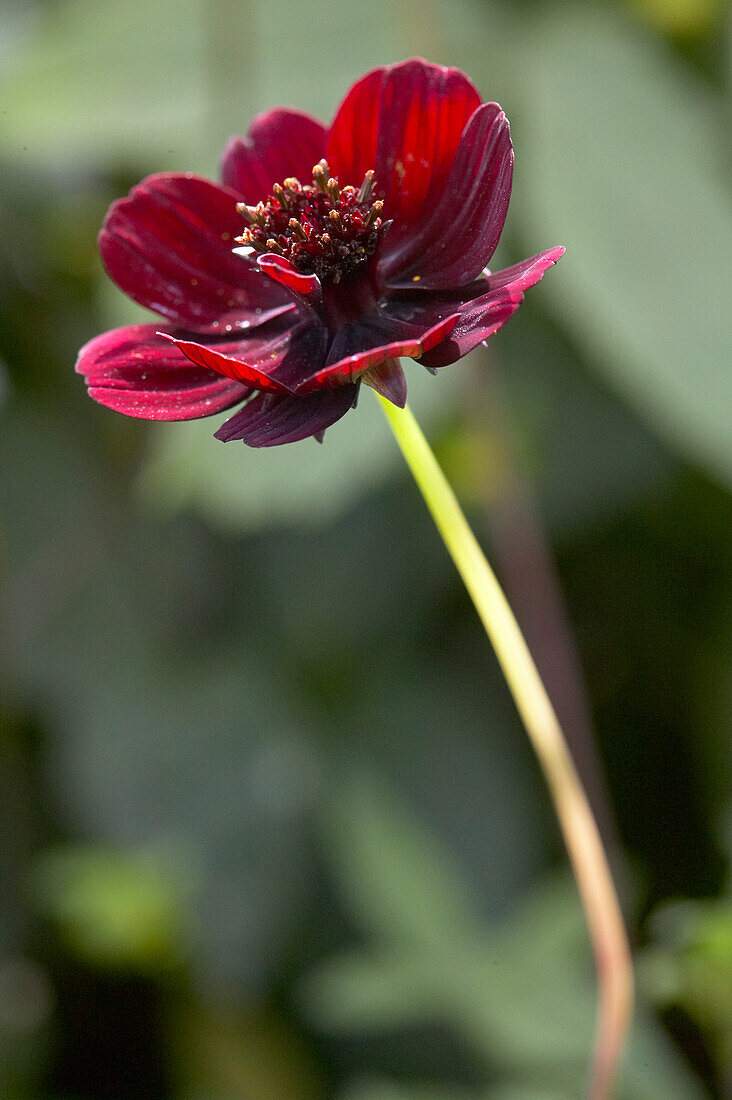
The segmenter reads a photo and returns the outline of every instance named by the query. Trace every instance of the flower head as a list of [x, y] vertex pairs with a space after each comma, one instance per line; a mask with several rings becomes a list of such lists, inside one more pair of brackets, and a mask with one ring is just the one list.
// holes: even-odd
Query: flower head
[[266, 447], [322, 434], [354, 405], [363, 382], [402, 408], [406, 400], [406, 380], [398, 357], [417, 358], [430, 372], [456, 361], [502, 326], [519, 306], [525, 292], [565, 251], [554, 247], [497, 274], [487, 269], [503, 228], [511, 192], [513, 153], [507, 119], [496, 103], [484, 103], [464, 73], [415, 59], [369, 72], [350, 89], [329, 128], [306, 114], [278, 107], [255, 118], [246, 138], [233, 138], [222, 154], [221, 185], [187, 173], [152, 175], [111, 206], [100, 235], [100, 252], [109, 275], [131, 298], [164, 317], [169, 326], [137, 325], [111, 331], [88, 342], [76, 362], [94, 400], [127, 415], [156, 420], [186, 420], [241, 406], [216, 433], [217, 438]]

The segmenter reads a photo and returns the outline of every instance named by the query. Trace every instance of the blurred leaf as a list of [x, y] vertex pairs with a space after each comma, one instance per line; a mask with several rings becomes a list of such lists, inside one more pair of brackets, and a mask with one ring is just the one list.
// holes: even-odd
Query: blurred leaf
[[[303, 999], [311, 1018], [322, 1027], [351, 1033], [383, 1026], [403, 1026], [430, 1019], [450, 1023], [507, 1083], [527, 1084], [548, 1080], [561, 1084], [572, 1094], [584, 1077], [592, 1043], [595, 994], [585, 927], [574, 885], [562, 881], [534, 892], [527, 903], [500, 924], [480, 929], [464, 906], [465, 889], [446, 886], [443, 860], [433, 838], [413, 820], [406, 827], [404, 815], [388, 809], [388, 800], [369, 783], [344, 783], [325, 832], [337, 882], [343, 887], [354, 914], [369, 932], [370, 948], [360, 961], [353, 954], [334, 959], [315, 970], [303, 987]], [[639, 1008], [618, 1100], [661, 1100], [670, 1095], [681, 1100], [698, 1096], [696, 1087], [648, 1014]], [[401, 867], [408, 883], [421, 882], [417, 891], [395, 877], [394, 868]], [[399, 938], [395, 949], [395, 912]], [[377, 928], [380, 911], [383, 915], [381, 933]], [[437, 915], [424, 916], [434, 905]], [[425, 922], [432, 932], [425, 937]], [[446, 887], [454, 896], [446, 900]]]
[[185, 1084], [179, 1100], [315, 1100], [323, 1096], [323, 1086], [311, 1052], [296, 1030], [284, 1019], [256, 1006], [227, 1012], [227, 1004], [221, 1002], [188, 1008], [179, 1023], [174, 1045], [180, 1062], [180, 1077]]
[[[411, 887], [411, 912], [395, 898], [385, 898], [386, 883], [372, 895], [346, 871], [341, 882], [364, 927], [380, 926], [379, 913], [388, 915], [392, 936], [404, 942], [405, 916], [414, 936], [414, 908], [422, 892], [433, 911], [421, 914], [420, 939], [438, 936], [453, 921], [463, 935], [485, 912], [496, 918], [509, 911], [544, 867], [554, 835], [535, 761], [521, 731], [510, 696], [483, 633], [447, 560], [461, 618], [447, 618], [445, 604], [428, 591], [412, 600], [413, 620], [403, 613], [406, 631], [387, 625], [381, 639], [369, 647], [369, 673], [344, 717], [343, 726], [352, 730], [356, 751], [347, 756], [328, 784], [336, 799], [327, 802], [328, 814], [337, 815], [343, 791], [351, 792], [358, 821], [351, 818], [342, 828], [359, 850], [367, 843], [363, 875], [378, 879], [387, 842], [393, 870], [411, 862], [404, 884]], [[408, 527], [403, 537], [413, 546], [411, 569], [421, 581], [431, 560], [419, 546], [419, 527], [410, 536]], [[424, 848], [420, 829], [414, 834], [414, 805], [441, 840]], [[325, 836], [332, 839], [332, 859], [347, 865], [337, 827], [325, 824]], [[384, 791], [370, 780], [370, 774], [389, 776], [393, 791], [383, 807]], [[406, 804], [406, 811], [394, 805], [394, 790]], [[432, 610], [429, 619], [418, 610], [423, 603]], [[434, 533], [435, 552], [445, 554]], [[380, 525], [394, 528], [395, 522], [387, 518]]]
[[[364, 1081], [350, 1087], [340, 1096], [340, 1100], [479, 1100], [474, 1093], [461, 1089], [450, 1088], [449, 1090], [439, 1086], [426, 1086], [404, 1085], [384, 1080]], [[479, 1099], [488, 1100], [487, 1096]]]
[[476, 934], [479, 926], [473, 900], [446, 851], [441, 852], [435, 839], [425, 845], [423, 831], [410, 813], [392, 798], [388, 798], [364, 777], [350, 781], [347, 776], [341, 779], [326, 811], [326, 823], [330, 853], [340, 870], [339, 887], [347, 892], [351, 905], [367, 928], [394, 946], [404, 945], [445, 950], [453, 940], [460, 942], [465, 935]]
[[[0, 506], [12, 518], [9, 564], [14, 567], [3, 590], [3, 644], [7, 643], [17, 693], [33, 713], [43, 714], [53, 733], [43, 751], [49, 795], [65, 829], [116, 848], [170, 846], [191, 861], [196, 871], [191, 923], [202, 978], [207, 982], [257, 985], [274, 965], [286, 928], [298, 912], [296, 901], [310, 882], [302, 819], [319, 786], [318, 754], [305, 740], [303, 723], [282, 680], [282, 655], [253, 614], [254, 588], [231, 575], [245, 571], [244, 559], [217, 557], [209, 537], [194, 527], [144, 525], [130, 516], [122, 487], [83, 451], [89, 439], [77, 430], [63, 435], [61, 417], [29, 403], [7, 424], [3, 440], [6, 462], [0, 466]], [[232, 588], [242, 603], [232, 611]]]
[[[446, 997], [443, 976], [436, 980], [434, 958], [425, 965], [425, 958], [414, 950], [380, 951], [377, 956], [354, 952], [343, 953], [314, 971], [303, 983], [303, 998], [308, 1013], [319, 1028], [339, 1034], [357, 1034], [364, 1031], [373, 1032], [432, 1022], [444, 1016]], [[448, 959], [447, 969], [454, 968], [454, 959]]]
[[86, 962], [99, 967], [147, 972], [182, 964], [184, 952], [184, 874], [182, 866], [177, 871], [169, 853], [116, 851], [99, 847], [78, 846], [46, 850], [36, 861], [32, 871], [32, 887], [37, 906], [42, 915], [56, 923], [69, 949]]
[[702, 35], [710, 30], [721, 18], [724, 6], [721, 0], [629, 0], [630, 4], [650, 23], [664, 32], [686, 36]]
[[721, 180], [724, 123], [705, 90], [653, 40], [635, 37], [609, 7], [552, 9], [550, 18], [538, 20], [527, 31], [522, 64], [525, 125], [521, 128], [515, 213], [519, 213], [521, 237], [535, 247], [556, 242], [566, 244], [568, 252], [546, 283], [546, 290], [572, 335], [587, 349], [596, 365], [667, 438], [730, 485], [732, 481], [732, 434], [728, 428], [732, 394], [726, 297], [732, 241], [732, 209]]
[[9, 1100], [24, 1099], [36, 1095], [33, 1090], [46, 1070], [48, 1043], [51, 1031], [54, 1006], [54, 993], [46, 971], [30, 958], [10, 953], [3, 949], [0, 953], [0, 1095]]
[[[75, 825], [120, 843], [163, 843], [182, 850], [196, 869], [192, 924], [198, 976], [206, 987], [258, 989], [270, 976], [290, 924], [297, 919], [299, 899], [309, 886], [310, 860], [301, 820], [318, 787], [317, 754], [304, 743], [297, 722], [288, 717], [282, 691], [258, 675], [238, 672], [251, 658], [251, 649], [229, 650], [221, 670], [203, 661], [168, 670], [145, 654], [118, 656], [116, 672], [104, 671], [105, 663], [83, 658], [84, 667], [109, 678], [95, 699], [79, 692], [82, 705], [72, 706], [53, 750], [53, 770], [65, 816]], [[143, 631], [136, 631], [121, 644], [125, 650], [133, 647]]]
[[[327, 121], [331, 119], [351, 84], [364, 72], [373, 67], [398, 61], [410, 55], [412, 32], [411, 21], [396, 18], [395, 5], [387, 0], [373, 0], [355, 7], [340, 0], [319, 0], [308, 7], [306, 21], [294, 14], [292, 0], [251, 0], [253, 12], [252, 56], [257, 69], [257, 110], [264, 110], [276, 104], [296, 105]], [[266, 57], [257, 64], [259, 51], [268, 49], [275, 26], [277, 64]], [[227, 0], [219, 0], [224, 14], [231, 6]]]
[[537, 1085], [505, 1084], [489, 1091], [483, 1100], [566, 1100], [567, 1094], [565, 1090], [558, 1090], [550, 1085], [544, 1084]]
[[534, 296], [522, 308], [520, 316], [472, 358], [474, 369], [463, 422], [458, 425], [450, 442], [452, 453], [441, 445], [439, 456], [460, 498], [486, 507], [512, 493], [511, 480], [515, 467], [522, 472], [550, 530], [565, 539], [587, 529], [597, 529], [611, 517], [629, 509], [667, 486], [677, 466], [632, 410], [623, 406], [600, 378], [590, 373], [567, 337], [540, 310], [540, 298]]
[[[40, 162], [78, 160], [148, 162], [154, 170], [172, 167], [215, 174], [217, 156], [231, 132], [244, 131], [255, 112], [287, 101], [330, 116], [359, 71], [402, 55], [399, 41], [384, 35], [385, 0], [374, 0], [358, 14], [358, 61], [354, 56], [354, 15], [338, 0], [324, 0], [309, 9], [307, 36], [287, 0], [176, 0], [63, 0], [41, 9], [6, 61], [0, 84], [0, 113], [5, 144], [26, 159]], [[276, 57], [267, 56], [273, 26], [277, 26]], [[322, 42], [327, 35], [329, 63], [325, 70], [322, 63]]]
[[491, 1089], [478, 1095], [474, 1092], [452, 1087], [448, 1090], [438, 1087], [406, 1085], [398, 1085], [393, 1082], [379, 1081], [360, 1083], [347, 1090], [342, 1096], [340, 1100], [567, 1100], [567, 1093], [565, 1089], [555, 1090], [549, 1084], [536, 1087], [517, 1085], [506, 1085]]
[[0, 105], [6, 142], [36, 160], [66, 159], [73, 148], [74, 159], [104, 157], [110, 159], [181, 155], [191, 140], [193, 129], [200, 137], [206, 110], [203, 62], [203, 0], [180, 0], [172, 11], [170, 3], [130, 0], [123, 4], [102, 0], [65, 0], [38, 13], [34, 29], [5, 69], [0, 86]]
[[655, 911], [652, 917], [653, 944], [642, 954], [640, 976], [650, 998], [662, 1007], [680, 1006], [708, 1036], [712, 1047], [717, 1050], [721, 1064], [729, 1071], [732, 1066], [732, 899], [728, 897], [707, 901], [690, 901], [667, 904]]

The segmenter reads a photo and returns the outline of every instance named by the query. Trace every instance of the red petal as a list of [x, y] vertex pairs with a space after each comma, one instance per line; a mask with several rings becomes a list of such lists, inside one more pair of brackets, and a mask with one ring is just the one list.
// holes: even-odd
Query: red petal
[[513, 295], [520, 293], [533, 286], [542, 278], [544, 273], [560, 259], [566, 250], [562, 245], [554, 247], [499, 272], [489, 275], [488, 283], [492, 291], [505, 288]]
[[217, 413], [244, 399], [251, 391], [245, 386], [203, 367], [193, 365], [150, 325], [136, 325], [110, 331], [93, 339], [82, 348], [77, 359], [76, 370], [85, 377], [91, 397], [100, 404], [132, 417], [154, 420], [172, 421], [194, 419]]
[[423, 360], [424, 367], [431, 368], [446, 366], [460, 359], [480, 343], [484, 342], [507, 322], [523, 301], [523, 295], [513, 298], [503, 292], [499, 291], [478, 299], [466, 308], [450, 336], [441, 346], [428, 353]]
[[422, 357], [421, 363], [428, 368], [442, 367], [455, 362], [493, 334], [509, 319], [523, 301], [524, 291], [539, 281], [547, 269], [554, 265], [564, 252], [564, 247], [555, 247], [528, 259], [506, 270], [477, 281], [470, 287], [465, 289], [465, 298], [461, 302], [459, 293], [434, 297], [413, 295], [390, 299], [384, 310], [397, 320], [406, 317], [413, 323], [434, 324], [447, 314], [459, 311], [459, 319], [446, 339]]
[[273, 253], [269, 253], [258, 256], [256, 262], [263, 272], [290, 290], [307, 297], [319, 291], [321, 284], [316, 275], [306, 275], [299, 272], [287, 258]]
[[292, 176], [299, 177], [303, 183], [311, 179], [313, 166], [324, 156], [326, 131], [323, 124], [309, 115], [291, 109], [275, 108], [255, 117], [246, 138], [234, 137], [229, 141], [222, 156], [221, 175], [224, 184], [238, 192], [247, 203], [253, 204], [265, 199], [271, 192], [273, 184]]
[[278, 396], [263, 394], [256, 396], [224, 424], [215, 434], [217, 438], [226, 441], [241, 439], [251, 447], [265, 447], [294, 442], [313, 435], [322, 442], [322, 433], [345, 414], [355, 403], [359, 385], [346, 385], [330, 388], [302, 396]]
[[257, 330], [250, 337], [222, 344], [205, 345], [185, 340], [171, 338], [184, 355], [193, 362], [259, 390], [274, 393], [290, 393], [312, 375], [325, 360], [327, 333], [323, 325], [308, 319], [291, 326], [276, 322], [265, 330]]
[[428, 326], [413, 325], [401, 319], [367, 316], [355, 323], [344, 326], [337, 332], [330, 350], [328, 365], [313, 375], [301, 388], [302, 392], [324, 386], [337, 385], [354, 381], [366, 371], [378, 366], [388, 359], [403, 356], [418, 358], [441, 342], [452, 330], [459, 319], [459, 312]]
[[439, 290], [468, 285], [481, 273], [493, 255], [504, 225], [510, 198], [513, 170], [513, 154], [508, 121], [498, 104], [490, 103], [482, 106], [473, 114], [465, 130], [442, 195], [417, 235], [407, 241], [399, 254], [390, 253], [382, 267], [382, 274], [389, 286], [429, 290]]
[[404, 234], [439, 197], [444, 187], [466, 123], [481, 102], [479, 93], [462, 72], [413, 59], [396, 65], [373, 70], [353, 86], [336, 114], [328, 139], [326, 156], [331, 170], [343, 184], [359, 185], [366, 171], [374, 168], [378, 195], [385, 199], [384, 218], [394, 220], [387, 244], [389, 251], [402, 240]]
[[377, 366], [371, 368], [360, 378], [364, 384], [371, 386], [374, 390], [400, 408], [405, 408], [407, 396], [407, 381], [402, 367], [398, 359], [387, 358]]
[[242, 220], [235, 207], [240, 196], [217, 184], [192, 175], [172, 174], [150, 176], [132, 190], [129, 197], [112, 203], [99, 238], [101, 257], [110, 276], [132, 299], [189, 330], [203, 334], [220, 334], [257, 325], [293, 307], [293, 300], [286, 290], [264, 276], [252, 262], [232, 252], [235, 237], [242, 231]]

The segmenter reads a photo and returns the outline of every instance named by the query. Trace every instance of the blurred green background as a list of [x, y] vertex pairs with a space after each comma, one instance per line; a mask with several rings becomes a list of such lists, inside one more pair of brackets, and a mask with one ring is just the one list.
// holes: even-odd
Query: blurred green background
[[108, 204], [146, 173], [168, 168], [214, 175], [223, 143], [270, 104], [293, 104], [329, 119], [350, 83], [369, 67], [415, 54], [463, 68], [510, 116], [517, 157], [515, 192], [496, 267], [561, 242], [569, 250], [502, 333], [437, 379], [409, 363], [410, 398], [504, 582], [534, 650], [596, 806], [624, 899], [637, 962], [640, 1002], [619, 1100], [732, 1097], [732, 813], [729, 738], [732, 697], [732, 364], [730, 354], [730, 83], [727, 13], [714, 0], [368, 0], [1, 0], [0, 10], [0, 1088], [2, 1100], [571, 1100], [581, 1097], [593, 1023], [594, 977], [585, 930], [548, 799], [491, 652], [370, 394], [326, 438], [262, 453], [212, 439], [215, 422], [146, 426], [94, 406], [71, 371], [78, 346], [102, 330], [143, 316], [104, 277], [94, 240]]

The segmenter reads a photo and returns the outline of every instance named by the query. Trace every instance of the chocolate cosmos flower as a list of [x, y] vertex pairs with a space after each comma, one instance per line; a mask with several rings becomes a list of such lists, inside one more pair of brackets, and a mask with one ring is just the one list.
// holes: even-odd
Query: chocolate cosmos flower
[[188, 174], [151, 175], [111, 207], [100, 235], [100, 252], [109, 275], [132, 299], [163, 316], [170, 326], [137, 325], [111, 331], [88, 342], [76, 362], [94, 400], [130, 416], [156, 420], [183, 420], [212, 415], [237, 404], [243, 405], [215, 434], [221, 440], [240, 439], [252, 446], [271, 446], [321, 434], [355, 405], [362, 381], [401, 407], [406, 402], [406, 381], [397, 357], [417, 358], [430, 372], [456, 361], [499, 329], [519, 306], [525, 292], [565, 251], [555, 247], [496, 274], [487, 270], [504, 224], [511, 191], [513, 156], [508, 123], [498, 104], [485, 102], [462, 72], [414, 60], [369, 72], [351, 88], [329, 128], [308, 115], [289, 109], [272, 109], [255, 119], [246, 138], [232, 138], [222, 156], [222, 185]]

